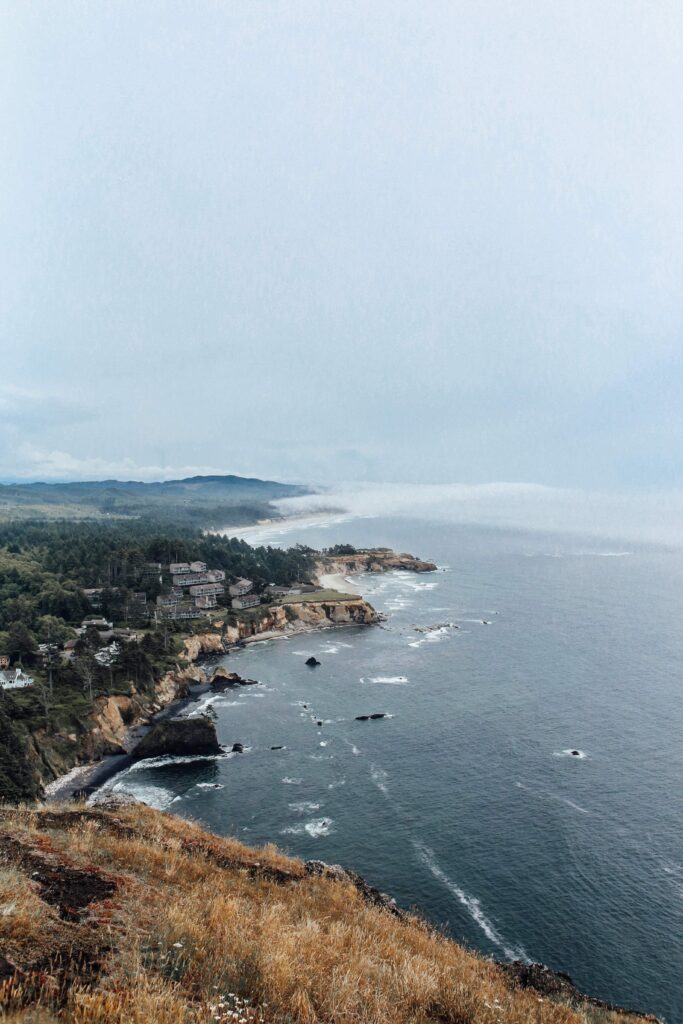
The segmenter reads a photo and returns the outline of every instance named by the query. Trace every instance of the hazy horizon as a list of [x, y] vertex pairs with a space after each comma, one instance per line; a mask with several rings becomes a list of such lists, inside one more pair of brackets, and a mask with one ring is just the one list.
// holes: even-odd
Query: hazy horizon
[[683, 13], [674, 3], [522, 3], [378, 2], [159, 3], [98, 5], [31, 0], [4, 8], [0, 41], [5, 157], [2, 167], [0, 479], [155, 479], [223, 472], [336, 486], [347, 480], [476, 485], [505, 481], [591, 491], [669, 490], [680, 486], [683, 455], [683, 295], [683, 205], [679, 185], [683, 164], [682, 63]]

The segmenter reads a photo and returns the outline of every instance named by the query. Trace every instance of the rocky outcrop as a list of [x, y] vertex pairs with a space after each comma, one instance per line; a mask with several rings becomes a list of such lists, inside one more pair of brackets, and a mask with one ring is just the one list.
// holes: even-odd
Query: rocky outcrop
[[387, 548], [364, 549], [353, 554], [338, 556], [323, 556], [316, 564], [316, 573], [317, 577], [329, 574], [336, 575], [343, 575], [358, 574], [366, 572], [378, 573], [399, 570], [421, 573], [436, 571], [438, 567], [435, 563], [420, 559], [408, 553], [397, 553]]
[[334, 601], [308, 601], [284, 606], [289, 628], [285, 628], [285, 632], [295, 632], [308, 629], [337, 625], [363, 625], [381, 622], [380, 616], [368, 602], [359, 598]]
[[590, 1013], [590, 1009], [599, 1009], [609, 1013], [625, 1014], [637, 1020], [658, 1023], [658, 1018], [652, 1015], [622, 1008], [591, 996], [586, 996], [577, 989], [569, 975], [561, 971], [555, 971], [541, 963], [529, 963], [521, 961], [501, 963], [500, 968], [515, 987], [522, 989], [531, 989], [551, 1000], [568, 1006], [578, 1011]]
[[142, 759], [167, 755], [182, 756], [199, 755], [203, 756], [219, 754], [223, 751], [218, 742], [214, 723], [209, 719], [201, 715], [196, 717], [180, 719], [168, 719], [154, 723], [135, 748], [132, 755], [137, 759]]

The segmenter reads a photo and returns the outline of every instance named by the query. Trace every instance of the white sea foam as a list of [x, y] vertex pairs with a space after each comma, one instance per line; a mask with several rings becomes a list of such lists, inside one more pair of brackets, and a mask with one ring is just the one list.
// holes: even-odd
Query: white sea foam
[[352, 754], [356, 756], [360, 755], [360, 750], [354, 745], [352, 745], [351, 750]]
[[305, 833], [314, 838], [324, 837], [330, 834], [333, 830], [333, 820], [325, 817], [300, 824], [288, 826], [281, 830], [280, 834], [287, 835], [300, 835]]
[[522, 947], [512, 947], [508, 946], [489, 918], [484, 913], [479, 899], [466, 894], [441, 868], [437, 863], [433, 850], [419, 840], [413, 840], [413, 844], [421, 860], [430, 871], [466, 909], [472, 918], [491, 942], [499, 948], [509, 960], [523, 960], [529, 963], [529, 958]]
[[144, 759], [134, 763], [128, 770], [128, 774], [143, 770], [166, 767], [172, 765], [176, 765], [187, 764], [200, 761], [212, 761], [222, 759], [226, 759], [232, 756], [232, 752], [223, 752], [225, 753], [210, 755], [190, 755], [182, 756], [166, 755], [153, 758]]
[[439, 642], [449, 635], [449, 628], [444, 625], [433, 630], [428, 631], [419, 639], [412, 641], [407, 645], [413, 648], [418, 648], [427, 643]]
[[215, 783], [198, 783], [196, 788], [211, 789], [222, 789], [224, 788], [223, 784]]
[[388, 775], [385, 770], [374, 765], [370, 765], [370, 775], [373, 782], [376, 786], [385, 796], [389, 795], [387, 783], [388, 781]]
[[281, 781], [283, 784], [290, 785], [299, 785], [303, 782], [302, 778], [287, 777], [283, 777]]
[[311, 801], [300, 801], [291, 803], [288, 805], [290, 809], [298, 813], [311, 813], [320, 809], [321, 805], [320, 803]]
[[343, 786], [347, 783], [345, 778], [340, 779], [335, 781], [329, 784], [328, 784], [327, 788], [330, 790], [338, 788]]
[[407, 677], [398, 675], [400, 676], [380, 676], [364, 678], [361, 678], [360, 682], [381, 685], [406, 685], [410, 682]]
[[[566, 749], [559, 752], [554, 752], [553, 756], [562, 757], [569, 757], [575, 760], [580, 760], [587, 759], [589, 754], [576, 748], [572, 748], [570, 749]], [[577, 749], [577, 753], [573, 753], [573, 749]]]
[[173, 792], [161, 787], [132, 784], [129, 781], [128, 785], [115, 785], [111, 787], [112, 791], [116, 792], [119, 788], [133, 795], [137, 800], [141, 801], [158, 810], [166, 810], [177, 798]]

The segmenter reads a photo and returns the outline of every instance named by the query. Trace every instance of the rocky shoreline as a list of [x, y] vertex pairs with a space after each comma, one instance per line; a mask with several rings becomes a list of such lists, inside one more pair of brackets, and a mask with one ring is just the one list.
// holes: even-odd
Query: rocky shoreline
[[[82, 738], [87, 760], [72, 767], [44, 786], [44, 799], [49, 803], [89, 797], [108, 780], [132, 764], [137, 743], [153, 723], [181, 714], [195, 699], [211, 689], [211, 679], [204, 666], [250, 643], [279, 639], [342, 626], [379, 624], [383, 617], [359, 594], [340, 594], [337, 598], [327, 595], [319, 601], [314, 593], [299, 603], [285, 603], [264, 607], [263, 615], [243, 620], [232, 626], [223, 620], [214, 622], [212, 629], [184, 638], [184, 652], [175, 668], [162, 676], [155, 685], [153, 699], [136, 693], [97, 697], [90, 718], [95, 724]], [[322, 556], [316, 565], [316, 577], [396, 571], [431, 572], [437, 566], [406, 553], [398, 554], [382, 547], [348, 555]], [[36, 758], [41, 759], [41, 752], [36, 750]]]

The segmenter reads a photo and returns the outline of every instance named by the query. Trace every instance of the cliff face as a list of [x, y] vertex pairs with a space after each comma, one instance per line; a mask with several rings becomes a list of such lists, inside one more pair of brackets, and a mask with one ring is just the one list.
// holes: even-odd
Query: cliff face
[[438, 567], [435, 563], [420, 559], [408, 553], [397, 553], [389, 549], [380, 548], [361, 551], [348, 555], [323, 556], [316, 564], [316, 573], [318, 577], [326, 574], [345, 575], [369, 572], [375, 573], [399, 570], [419, 573], [436, 571]]

